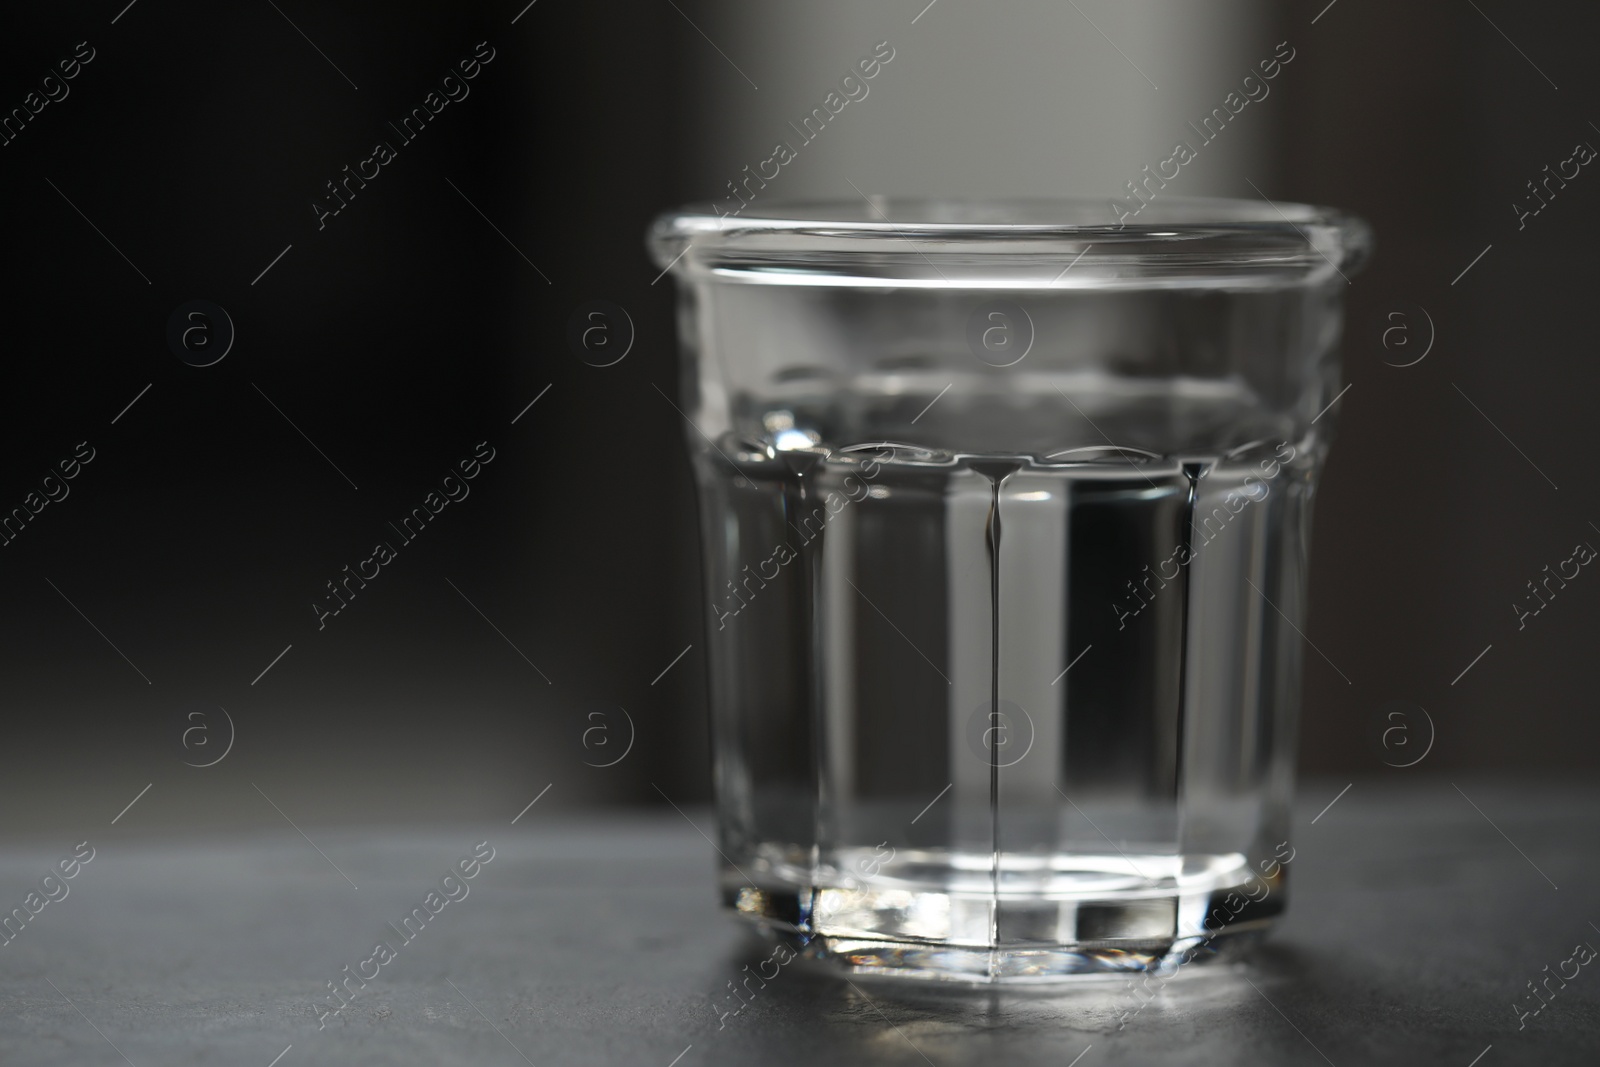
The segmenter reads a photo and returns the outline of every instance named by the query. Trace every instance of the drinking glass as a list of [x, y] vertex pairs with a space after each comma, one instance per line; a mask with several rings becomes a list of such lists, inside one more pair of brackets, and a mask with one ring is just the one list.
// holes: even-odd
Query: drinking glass
[[689, 209], [659, 217], [648, 238], [655, 261], [678, 281], [682, 404], [699, 495], [722, 902], [806, 956], [834, 961], [854, 972], [1021, 983], [1133, 970], [1162, 973], [1248, 945], [1284, 910], [1311, 502], [1335, 417], [1343, 291], [1371, 245], [1364, 223], [1325, 208], [1261, 201], [1157, 199], [1121, 223], [1102, 201], [910, 202], [876, 197], [727, 214]]

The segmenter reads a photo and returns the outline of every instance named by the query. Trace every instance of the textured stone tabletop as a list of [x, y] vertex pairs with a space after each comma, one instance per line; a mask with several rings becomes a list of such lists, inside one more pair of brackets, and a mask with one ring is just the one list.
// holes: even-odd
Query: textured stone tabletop
[[[0, 906], [32, 915], [0, 950], [0, 1063], [93, 1065], [512, 1064], [956, 1064], [1246, 1063], [1275, 1064], [1593, 1064], [1600, 1061], [1600, 966], [1570, 963], [1580, 942], [1600, 947], [1600, 790], [1415, 779], [1404, 788], [1360, 782], [1319, 815], [1345, 783], [1311, 782], [1300, 789], [1290, 916], [1251, 962], [1179, 975], [1119, 1031], [1119, 1019], [1139, 1002], [1121, 981], [1063, 993], [1010, 993], [839, 980], [788, 966], [738, 1015], [718, 1020], [729, 980], [763, 951], [713, 905], [711, 845], [677, 813], [574, 817], [537, 807], [523, 818], [404, 831], [320, 828], [253, 836], [142, 837], [123, 826], [90, 836], [93, 859], [73, 865], [75, 842], [10, 844], [0, 854]], [[357, 971], [374, 976], [340, 1012], [327, 984]], [[464, 859], [474, 877], [443, 880]], [[43, 882], [65, 860], [74, 877]], [[377, 942], [396, 946], [391, 959], [374, 958]], [[1535, 1003], [1528, 982], [1553, 991]], [[707, 830], [708, 812], [688, 811]]]

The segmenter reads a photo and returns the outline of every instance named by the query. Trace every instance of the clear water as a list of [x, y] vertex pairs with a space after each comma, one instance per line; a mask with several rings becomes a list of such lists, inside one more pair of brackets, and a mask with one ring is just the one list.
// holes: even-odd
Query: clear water
[[1248, 887], [1248, 903], [1228, 916], [1226, 934], [1260, 930], [1283, 906], [1282, 869], [1271, 859], [1286, 835], [1300, 658], [1304, 541], [1319, 445], [1280, 437], [1280, 422], [1232, 389], [1107, 393], [1060, 389], [939, 397], [932, 385], [843, 403], [795, 396], [752, 412], [761, 433], [725, 435], [697, 455], [711, 620], [712, 702], [725, 903], [753, 920], [856, 968], [989, 980], [1170, 967], [1221, 900]]

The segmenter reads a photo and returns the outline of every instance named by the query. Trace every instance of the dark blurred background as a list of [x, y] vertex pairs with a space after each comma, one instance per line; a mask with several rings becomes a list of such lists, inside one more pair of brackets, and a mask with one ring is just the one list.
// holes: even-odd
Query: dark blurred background
[[[1007, 2], [760, 3], [296, 3], [97, 2], [11, 5], [0, 38], [0, 187], [7, 209], [0, 510], [25, 509], [0, 548], [0, 814], [13, 838], [96, 821], [142, 790], [139, 826], [282, 825], [259, 791], [299, 823], [371, 819], [413, 822], [515, 812], [549, 785], [549, 806], [700, 800], [709, 796], [696, 531], [680, 414], [671, 288], [641, 249], [650, 216], [683, 201], [714, 199], [881, 40], [896, 50], [871, 91], [783, 174], [782, 199], [869, 193], [1115, 196], [1287, 40], [1294, 60], [1182, 177], [1182, 195], [1266, 196], [1335, 204], [1372, 222], [1379, 251], [1350, 289], [1339, 431], [1316, 514], [1301, 771], [1345, 777], [1592, 771], [1600, 762], [1592, 692], [1600, 581], [1583, 573], [1520, 632], [1512, 604], [1582, 541], [1600, 544], [1587, 451], [1596, 385], [1588, 239], [1600, 217], [1600, 176], [1553, 183], [1537, 216], [1528, 186], [1600, 136], [1592, 46], [1600, 9], [1473, 2]], [[568, 339], [573, 314], [597, 298], [625, 308], [635, 336], [625, 358], [607, 367]], [[1414, 768], [1377, 743], [1391, 701], [1427, 709], [1435, 742]], [[464, 458], [495, 456], [412, 544], [392, 531]], [[399, 551], [334, 617], [312, 608], [383, 540]], [[319, 225], [318, 203], [382, 141], [395, 156]], [[225, 310], [234, 336], [224, 359], [197, 368], [230, 331], [210, 308], [186, 343], [168, 340], [173, 314], [196, 299]], [[449, 100], [410, 143], [394, 128], [454, 71]], [[45, 476], [92, 448], [70, 482]]]

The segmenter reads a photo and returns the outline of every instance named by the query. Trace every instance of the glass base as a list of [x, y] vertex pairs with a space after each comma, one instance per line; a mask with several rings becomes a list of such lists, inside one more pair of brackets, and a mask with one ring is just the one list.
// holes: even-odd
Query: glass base
[[835, 967], [851, 975], [982, 985], [1051, 985], [1125, 979], [1135, 974], [1165, 977], [1198, 964], [1236, 958], [1260, 940], [1271, 923], [1258, 923], [1211, 938], [1186, 938], [1163, 947], [1140, 950], [1122, 948], [1006, 946], [993, 950], [907, 942], [874, 941], [802, 935], [774, 929], [779, 941], [804, 958]]
[[942, 877], [930, 878], [926, 854], [885, 867], [870, 881], [831, 878], [827, 867], [814, 882], [800, 865], [757, 863], [723, 875], [723, 903], [802, 957], [832, 964], [854, 975], [879, 975], [983, 984], [1040, 984], [1140, 974], [1169, 975], [1182, 968], [1232, 955], [1260, 938], [1283, 910], [1286, 897], [1281, 868], [1272, 878], [1253, 875], [1241, 857], [1057, 857], [1042, 865], [1036, 859], [1004, 857], [995, 880], [991, 856], [942, 854]]

